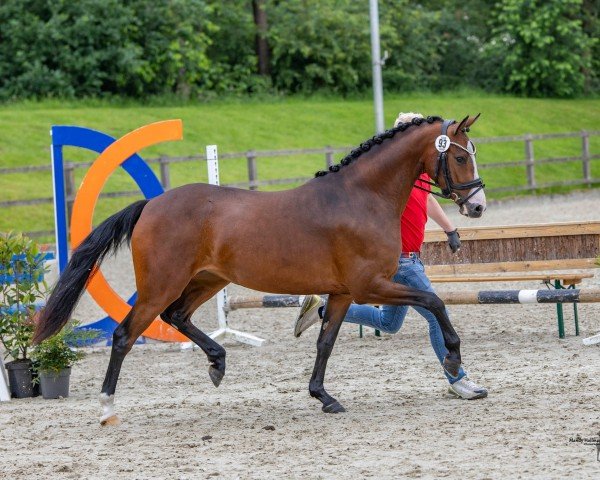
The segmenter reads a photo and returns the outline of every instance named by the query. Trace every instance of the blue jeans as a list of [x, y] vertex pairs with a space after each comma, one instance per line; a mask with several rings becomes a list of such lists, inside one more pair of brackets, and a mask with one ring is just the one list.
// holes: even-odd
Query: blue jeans
[[[397, 333], [401, 328], [409, 307], [384, 305], [379, 308], [368, 305], [352, 304], [349, 309], [344, 319], [345, 322], [354, 323], [374, 328], [386, 333]], [[434, 292], [430, 282], [425, 273], [423, 264], [416, 255], [409, 258], [400, 258], [398, 268], [393, 278], [394, 282], [421, 290]], [[420, 307], [413, 307], [428, 322], [430, 341], [438, 360], [441, 364], [448, 353], [441, 329], [435, 316], [427, 309]], [[465, 372], [461, 367], [457, 378], [452, 377], [444, 370], [446, 376], [451, 384], [465, 376]]]

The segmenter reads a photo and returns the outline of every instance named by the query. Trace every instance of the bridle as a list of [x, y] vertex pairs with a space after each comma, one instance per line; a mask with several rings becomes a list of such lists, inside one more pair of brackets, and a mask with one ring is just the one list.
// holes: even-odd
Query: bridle
[[[437, 161], [434, 181], [417, 180], [430, 185], [439, 188], [441, 192], [437, 192], [427, 189], [415, 184], [414, 187], [428, 192], [439, 197], [447, 199], [452, 199], [457, 205], [461, 206], [479, 191], [485, 187], [481, 178], [477, 178], [469, 182], [457, 184], [452, 181], [451, 173], [448, 164], [448, 159], [447, 152], [452, 144], [453, 145], [468, 153], [474, 159], [476, 152], [474, 144], [470, 141], [468, 146], [472, 146], [472, 151], [455, 142], [451, 142], [447, 134], [448, 127], [456, 122], [453, 120], [444, 120], [441, 129], [441, 135], [436, 138], [435, 145], [439, 153]], [[458, 190], [466, 190], [474, 189], [465, 199], [453, 191]], [[446, 187], [442, 188], [438, 180], [441, 172], [443, 175]]]

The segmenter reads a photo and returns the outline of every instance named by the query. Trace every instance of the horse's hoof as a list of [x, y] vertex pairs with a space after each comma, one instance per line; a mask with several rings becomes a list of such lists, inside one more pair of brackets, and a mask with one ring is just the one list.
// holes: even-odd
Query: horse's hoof
[[344, 412], [346, 411], [344, 407], [337, 401], [334, 402], [326, 406], [322, 406], [322, 411], [326, 413], [339, 413]]
[[212, 366], [209, 366], [209, 376], [215, 387], [219, 387], [220, 384], [224, 376], [224, 373]]
[[445, 370], [450, 376], [454, 378], [458, 377], [460, 370], [461, 363], [456, 361], [450, 360], [446, 357], [443, 362], [443, 366]]
[[121, 422], [119, 418], [115, 415], [111, 415], [111, 416], [105, 419], [102, 419], [101, 422], [100, 422], [102, 426], [116, 426], [120, 424]]

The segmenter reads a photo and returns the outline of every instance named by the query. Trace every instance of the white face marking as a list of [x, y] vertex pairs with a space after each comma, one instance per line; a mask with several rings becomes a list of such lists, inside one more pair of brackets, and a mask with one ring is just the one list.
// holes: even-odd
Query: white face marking
[[[469, 200], [470, 203], [478, 204], [483, 206], [484, 210], [486, 209], [486, 198], [484, 190], [481, 189], [475, 193]], [[473, 162], [474, 172], [474, 178], [479, 178], [476, 161], [475, 155], [470, 155]], [[468, 193], [471, 194], [474, 189], [473, 189]]]
[[[476, 189], [475, 187], [468, 192], [467, 197], [469, 197], [468, 203], [482, 206], [484, 212], [486, 209], [486, 198], [484, 190], [481, 187], [476, 193], [472, 194]], [[476, 150], [474, 144], [470, 141], [469, 141], [466, 148], [459, 144], [454, 142], [450, 142], [456, 146], [468, 153], [473, 163], [474, 175], [473, 179], [479, 178], [476, 161]], [[462, 204], [459, 211], [462, 215], [468, 215], [466, 204]], [[469, 196], [473, 194], [473, 196]]]
[[103, 409], [103, 414], [101, 418], [101, 422], [113, 416], [114, 416], [114, 395], [109, 396], [105, 393], [101, 393], [99, 398], [101, 405]]

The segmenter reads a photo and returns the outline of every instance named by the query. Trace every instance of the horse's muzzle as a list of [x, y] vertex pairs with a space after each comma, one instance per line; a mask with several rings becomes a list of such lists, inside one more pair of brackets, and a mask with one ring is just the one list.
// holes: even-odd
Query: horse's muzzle
[[480, 218], [483, 214], [486, 209], [486, 205], [478, 203], [465, 202], [462, 206], [461, 204], [460, 213], [470, 218]]

